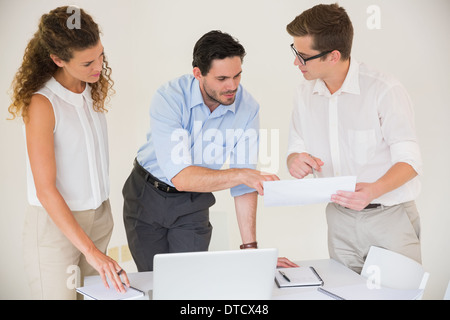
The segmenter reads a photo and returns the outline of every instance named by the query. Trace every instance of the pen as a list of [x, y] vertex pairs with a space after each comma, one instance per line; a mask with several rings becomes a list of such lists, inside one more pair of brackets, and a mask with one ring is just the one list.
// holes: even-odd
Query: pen
[[284, 278], [289, 282], [290, 282], [290, 280], [286, 275], [285, 273], [279, 270], [279, 272], [283, 277]]
[[322, 284], [323, 286], [324, 282], [317, 272], [314, 267], [310, 266], [310, 268]]
[[143, 294], [144, 296], [145, 294], [145, 292], [137, 288], [130, 285], [129, 287], [124, 283], [122, 281], [122, 283], [126, 289], [127, 288], [132, 289], [137, 291]]
[[[311, 166], [312, 172], [314, 178], [317, 178], [315, 169], [313, 169], [315, 168]], [[310, 154], [308, 155], [312, 158], [314, 157]]]
[[333, 298], [337, 300], [345, 300], [344, 298], [337, 295], [329, 291], [324, 289], [321, 287], [320, 286], [317, 290], [323, 293], [328, 296]]

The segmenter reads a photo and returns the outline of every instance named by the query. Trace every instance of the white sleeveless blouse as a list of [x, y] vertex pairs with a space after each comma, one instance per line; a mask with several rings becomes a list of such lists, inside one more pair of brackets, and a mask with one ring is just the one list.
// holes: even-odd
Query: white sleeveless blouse
[[[54, 140], [54, 146], [57, 172], [56, 177], [56, 186], [71, 210], [76, 211], [95, 209], [99, 207], [103, 201], [108, 199], [110, 190], [109, 183], [109, 157], [107, 127], [106, 118], [104, 113], [94, 111], [90, 87], [87, 83], [83, 93], [77, 94], [66, 89], [52, 77], [36, 94], [40, 94], [44, 96], [51, 102], [55, 117]], [[28, 200], [31, 205], [42, 206], [37, 197], [27, 152], [27, 174]]]

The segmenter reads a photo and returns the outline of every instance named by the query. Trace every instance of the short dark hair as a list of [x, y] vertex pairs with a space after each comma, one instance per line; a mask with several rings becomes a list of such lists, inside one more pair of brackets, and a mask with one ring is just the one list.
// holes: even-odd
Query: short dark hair
[[194, 46], [192, 67], [198, 67], [203, 75], [207, 75], [211, 67], [211, 64], [214, 59], [226, 59], [224, 58], [239, 56], [242, 62], [246, 53], [244, 47], [234, 38], [229, 34], [216, 30], [214, 30], [207, 33], [200, 38]]
[[350, 57], [353, 38], [353, 27], [350, 19], [345, 9], [337, 4], [333, 4], [327, 5], [321, 4], [313, 7], [305, 11], [288, 24], [286, 29], [289, 34], [294, 37], [312, 36], [313, 42], [313, 49], [323, 52], [333, 50], [338, 50], [341, 54], [342, 60], [348, 60]]

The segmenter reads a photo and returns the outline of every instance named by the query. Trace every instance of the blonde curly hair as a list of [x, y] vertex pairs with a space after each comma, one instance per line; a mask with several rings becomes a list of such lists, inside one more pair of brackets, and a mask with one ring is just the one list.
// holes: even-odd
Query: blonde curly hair
[[[97, 44], [100, 38], [100, 31], [98, 26], [84, 10], [78, 8], [80, 15], [80, 21], [79, 28], [68, 28], [68, 20], [71, 16], [70, 6], [62, 6], [51, 11], [41, 17], [38, 30], [26, 47], [21, 67], [18, 70], [12, 83], [12, 102], [8, 109], [13, 119], [20, 116], [25, 120], [27, 116], [28, 110], [32, 95], [41, 88], [54, 74], [59, 69], [50, 57], [50, 53], [67, 62], [72, 59], [74, 51], [79, 51], [92, 47]], [[105, 105], [110, 95], [115, 92], [112, 88], [114, 83], [111, 78], [111, 70], [105, 56], [102, 71], [98, 81], [90, 84], [94, 110], [98, 112], [107, 112]]]

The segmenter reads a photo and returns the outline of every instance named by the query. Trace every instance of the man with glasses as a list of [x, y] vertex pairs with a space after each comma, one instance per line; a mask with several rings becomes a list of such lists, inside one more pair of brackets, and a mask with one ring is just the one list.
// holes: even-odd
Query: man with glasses
[[[263, 181], [280, 180], [277, 176], [255, 170], [257, 164], [259, 133], [259, 105], [254, 99], [240, 84], [242, 70], [241, 66], [245, 53], [244, 47], [230, 35], [217, 31], [210, 31], [198, 40], [193, 51], [193, 74], [185, 75], [170, 81], [157, 90], [150, 105], [150, 128], [146, 141], [140, 149], [134, 162], [134, 167], [123, 188], [124, 204], [124, 221], [130, 250], [139, 271], [153, 271], [153, 256], [158, 253], [207, 251], [213, 230], [209, 220], [209, 209], [215, 202], [213, 191], [229, 189], [234, 198], [237, 218], [243, 243], [241, 249], [257, 248], [256, 227], [257, 194], [263, 195]], [[285, 258], [279, 258], [278, 266], [297, 266]], [[229, 169], [220, 169], [229, 158]]]
[[294, 64], [299, 68], [306, 80], [297, 89], [289, 134], [287, 165], [292, 176], [301, 179], [314, 171], [318, 177], [330, 177], [351, 175], [357, 176], [357, 184], [354, 192], [338, 191], [332, 198], [326, 209], [328, 228], [328, 242], [330, 257], [341, 262], [357, 272], [361, 271], [366, 256], [371, 245], [383, 247], [401, 253], [421, 263], [420, 234], [420, 222], [415, 200], [420, 190], [419, 175], [423, 167], [415, 130], [413, 110], [409, 96], [405, 89], [398, 81], [359, 62], [351, 57], [353, 34], [352, 24], [344, 8], [332, 4], [315, 6], [296, 17], [287, 27], [287, 31], [294, 38], [291, 48], [295, 58]]

